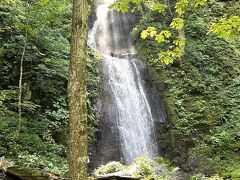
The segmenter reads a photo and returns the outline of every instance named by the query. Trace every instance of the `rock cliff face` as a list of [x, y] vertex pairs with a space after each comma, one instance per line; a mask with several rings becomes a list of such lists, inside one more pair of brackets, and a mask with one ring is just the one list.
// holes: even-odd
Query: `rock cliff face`
[[[100, 66], [102, 78], [102, 90], [101, 97], [99, 100], [99, 109], [101, 120], [99, 127], [99, 130], [96, 136], [96, 142], [90, 146], [90, 161], [89, 165], [91, 170], [97, 167], [110, 161], [116, 161], [125, 162], [123, 153], [122, 148], [121, 135], [119, 131], [118, 125], [118, 121], [114, 112], [117, 111], [116, 106], [112, 103], [113, 99], [111, 86], [109, 86], [109, 76], [107, 66], [102, 63], [101, 62]], [[147, 67], [145, 63], [139, 60], [132, 58], [130, 61], [134, 62], [137, 68], [142, 79], [142, 85], [144, 89], [150, 108], [153, 121], [153, 128], [151, 133], [151, 137], [156, 141], [157, 150], [156, 155], [159, 156], [164, 156], [168, 152], [172, 145], [168, 141], [167, 136], [168, 130], [170, 127], [167, 120], [167, 116], [164, 105], [159, 94], [159, 87], [154, 83], [149, 75]], [[137, 139], [132, 139], [133, 142]]]

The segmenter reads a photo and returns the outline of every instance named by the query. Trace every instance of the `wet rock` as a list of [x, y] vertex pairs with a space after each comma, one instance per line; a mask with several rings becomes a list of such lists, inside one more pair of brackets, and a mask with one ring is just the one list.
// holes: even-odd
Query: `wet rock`
[[7, 169], [6, 173], [7, 177], [7, 179], [12, 180], [44, 180], [50, 180], [50, 178], [48, 174], [37, 169], [26, 167], [21, 167], [15, 166]]
[[4, 156], [0, 158], [0, 170], [1, 172], [5, 172], [7, 169], [8, 168], [14, 166], [14, 163], [10, 161], [9, 161], [6, 159], [5, 158]]
[[108, 180], [133, 180], [131, 179], [135, 180], [139, 180], [142, 178], [136, 177], [127, 176], [115, 175], [107, 175], [103, 176], [104, 175], [95, 177], [95, 179]]
[[4, 171], [0, 170], [0, 180], [7, 180], [7, 179], [6, 175]]
[[118, 162], [110, 162], [105, 165], [103, 165], [98, 168], [93, 172], [93, 176], [97, 179], [115, 180], [122, 179], [157, 179], [178, 180], [184, 180], [188, 179], [188, 177], [180, 168], [171, 166], [171, 162], [167, 159], [159, 158], [157, 160], [153, 160], [146, 157], [139, 157], [131, 164], [127, 166], [122, 164]]

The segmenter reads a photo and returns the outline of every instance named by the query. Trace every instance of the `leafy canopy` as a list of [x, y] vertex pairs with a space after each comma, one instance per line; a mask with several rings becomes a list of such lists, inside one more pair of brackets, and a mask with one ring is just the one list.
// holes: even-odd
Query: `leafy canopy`
[[[144, 39], [149, 38], [147, 37], [153, 38], [159, 43], [168, 43], [168, 49], [165, 51], [159, 51], [159, 60], [167, 64], [173, 63], [174, 60], [179, 59], [184, 55], [185, 39], [183, 31], [184, 31], [184, 19], [183, 17], [187, 10], [197, 8], [204, 5], [208, 0], [178, 0], [175, 4], [174, 9], [175, 11], [171, 21], [168, 29], [161, 29], [159, 30], [155, 27], [149, 27], [141, 33], [141, 38]], [[146, 10], [160, 13], [166, 12], [167, 7], [172, 15], [170, 4], [166, 5], [165, 1], [143, 0], [118, 0], [109, 7], [111, 8], [124, 13], [130, 10], [130, 8], [133, 13], [136, 10], [142, 10], [142, 11]], [[215, 23], [210, 27], [209, 34], [215, 33], [220, 37], [232, 39], [237, 39], [240, 34], [240, 17], [236, 16], [233, 16], [229, 18], [223, 18], [218, 21], [220, 22]], [[173, 34], [179, 34], [174, 36]]]

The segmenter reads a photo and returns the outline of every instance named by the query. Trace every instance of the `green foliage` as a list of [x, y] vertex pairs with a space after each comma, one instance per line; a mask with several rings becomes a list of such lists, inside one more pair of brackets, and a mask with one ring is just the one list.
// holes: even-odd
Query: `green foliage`
[[210, 28], [209, 33], [214, 33], [218, 35], [219, 37], [223, 38], [227, 38], [233, 40], [237, 40], [240, 36], [240, 17], [238, 16], [231, 16], [231, 17], [227, 19], [228, 18], [222, 18], [216, 23], [212, 24]]
[[165, 159], [161, 157], [158, 157], [156, 160], [158, 164], [160, 164], [164, 163], [168, 165], [170, 165], [170, 160], [169, 159]]
[[99, 96], [100, 88], [100, 76], [98, 66], [98, 64], [101, 58], [100, 54], [97, 51], [89, 49], [88, 51], [87, 66], [87, 93], [87, 103], [88, 117], [87, 115], [88, 121], [88, 138], [90, 142], [94, 140], [95, 140], [95, 135], [98, 129], [99, 119], [97, 111], [97, 101]]
[[[153, 37], [155, 37], [155, 39], [158, 43], [162, 43], [166, 42], [167, 43], [169, 47], [167, 51], [161, 50], [159, 53], [159, 57], [158, 59], [168, 65], [173, 63], [173, 61], [178, 59], [181, 60], [184, 54], [185, 39], [183, 34], [180, 33], [180, 31], [183, 31], [184, 25], [184, 20], [182, 17], [188, 9], [195, 8], [199, 6], [203, 6], [206, 2], [208, 0], [196, 0], [192, 1], [186, 0], [178, 0], [175, 4], [175, 11], [176, 17], [171, 18], [171, 23], [167, 25], [174, 30], [171, 33], [169, 30], [165, 30], [163, 29], [158, 35], [157, 32], [157, 28], [153, 27], [149, 27], [145, 30], [142, 31], [141, 36], [142, 39], [146, 39], [148, 36]], [[164, 13], [167, 6], [158, 2], [150, 0], [151, 1], [141, 0], [133, 0], [135, 1], [129, 0], [128, 1], [122, 0], [118, 0], [109, 7], [113, 9], [115, 8], [118, 11], [122, 11], [123, 13], [127, 12], [130, 8], [132, 4], [134, 4], [136, 8], [142, 10], [142, 8], [141, 3], [145, 7], [150, 11], [156, 11], [159, 13]], [[178, 32], [178, 36], [175, 36], [176, 40], [171, 41], [165, 40], [170, 38], [172, 34], [176, 33], [176, 29]], [[168, 2], [168, 8], [170, 12], [171, 16], [173, 16], [172, 12], [171, 11], [171, 6]], [[176, 42], [180, 41], [176, 39], [181, 39], [181, 43], [176, 43]], [[175, 48], [172, 47], [175, 46]]]
[[[179, 165], [181, 165], [189, 170], [201, 172], [210, 177], [216, 173], [225, 178], [229, 178], [238, 177], [238, 166], [235, 165], [239, 162], [239, 124], [240, 120], [239, 83], [240, 69], [239, 71], [240, 46], [239, 42], [231, 42], [212, 36], [207, 36], [209, 26], [218, 19], [226, 14], [239, 14], [239, 4], [233, 1], [225, 2], [210, 1], [200, 10], [189, 10], [184, 13], [186, 41], [185, 63], [182, 68], [178, 68], [176, 61], [170, 66], [166, 66], [160, 63], [156, 55], [160, 48], [166, 50], [167, 53], [161, 56], [162, 59], [171, 55], [163, 41], [158, 47], [154, 41], [147, 37], [144, 41], [136, 38], [136, 34], [150, 27], [159, 27], [154, 29], [156, 31], [167, 26], [167, 22], [163, 21], [160, 25], [156, 14], [148, 13], [142, 19], [132, 33], [138, 54], [139, 58], [146, 60], [149, 63], [153, 77], [156, 77], [156, 81], [161, 80], [166, 90], [164, 95], [167, 109], [168, 109], [169, 119], [173, 123], [172, 137], [175, 149], [174, 152], [178, 157]], [[176, 44], [185, 43], [180, 38], [179, 41], [175, 41]], [[170, 57], [164, 61], [170, 63]], [[171, 36], [176, 36], [173, 32]], [[188, 153], [188, 157], [184, 156]], [[175, 49], [175, 46], [171, 48]]]
[[238, 164], [234, 164], [228, 167], [227, 168], [225, 173], [223, 173], [223, 177], [226, 178], [230, 178], [235, 180], [236, 178], [236, 180], [240, 178], [240, 165]]
[[223, 178], [218, 176], [219, 175], [216, 175], [209, 177], [204, 176], [202, 173], [197, 173], [199, 174], [196, 174], [190, 177], [190, 180], [199, 180], [203, 179], [210, 180], [223, 180]]
[[68, 163], [66, 158], [60, 158], [53, 153], [52, 152], [51, 157], [49, 157], [33, 154], [23, 154], [19, 155], [17, 159], [13, 159], [16, 164], [19, 165], [23, 166], [40, 168], [44, 168], [45, 171], [54, 173], [64, 176], [65, 174], [68, 170]]
[[[67, 171], [67, 165], [68, 115], [67, 88], [68, 80], [68, 68], [70, 49], [71, 5], [71, 1], [67, 0], [52, 0], [26, 1], [24, 0], [12, 1], [5, 0], [0, 2], [0, 107], [0, 156], [5, 156], [19, 165], [26, 165], [36, 167], [42, 166], [48, 171], [63, 174]], [[96, 104], [99, 90], [99, 73], [97, 68], [100, 57], [96, 51], [88, 49], [87, 70], [87, 82], [88, 96], [87, 100], [89, 140], [94, 140], [95, 132], [97, 131], [98, 121]], [[16, 130], [18, 118], [17, 113], [17, 103], [19, 72], [19, 67], [26, 33], [27, 31], [27, 45], [23, 65], [23, 75], [22, 112], [21, 129], [18, 139], [16, 136]]]
[[96, 169], [98, 170], [95, 170], [95, 174], [98, 175], [102, 175], [112, 173], [119, 171], [123, 171], [126, 167], [122, 164], [118, 162], [112, 161], [114, 162], [111, 162], [105, 165], [103, 165]]
[[171, 24], [170, 25], [171, 28], [180, 29], [182, 29], [184, 26], [184, 20], [181, 18], [174, 18]]
[[[154, 180], [171, 179], [175, 179], [174, 172], [176, 169], [175, 167], [168, 165], [170, 164], [169, 160], [164, 159], [160, 157], [156, 159], [156, 161], [146, 157], [142, 156], [143, 157], [137, 157], [131, 165], [125, 166], [122, 164], [118, 162], [111, 162], [105, 165], [100, 166], [99, 168], [95, 170], [94, 174], [98, 176], [110, 174], [116, 172], [124, 176], [130, 176], [128, 177], [138, 178], [146, 180]], [[161, 160], [162, 162], [159, 161]]]
[[151, 160], [145, 157], [139, 157], [135, 159], [135, 162], [137, 166], [137, 170], [138, 174], [146, 178], [147, 177], [155, 174], [154, 167], [154, 161]]

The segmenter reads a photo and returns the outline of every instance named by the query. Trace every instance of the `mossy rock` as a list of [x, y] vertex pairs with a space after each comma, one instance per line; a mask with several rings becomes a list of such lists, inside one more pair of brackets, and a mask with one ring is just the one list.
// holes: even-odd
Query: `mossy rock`
[[176, 114], [175, 109], [174, 101], [172, 97], [166, 93], [163, 98], [165, 99], [163, 99], [165, 106], [169, 122], [173, 123], [171, 124], [175, 124], [177, 123], [177, 119], [178, 119]]
[[23, 167], [16, 166], [8, 168], [6, 173], [9, 180], [41, 180], [50, 180], [50, 178], [48, 174], [43, 172], [40, 170], [32, 168], [27, 167]]

